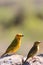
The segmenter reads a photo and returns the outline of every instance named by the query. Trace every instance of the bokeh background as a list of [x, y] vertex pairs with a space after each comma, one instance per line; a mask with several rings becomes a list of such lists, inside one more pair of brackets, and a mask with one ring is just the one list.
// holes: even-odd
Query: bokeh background
[[[11, 43], [17, 33], [21, 33], [24, 34], [24, 38], [22, 38], [21, 46], [17, 53], [18, 54], [23, 54], [21, 55], [26, 56], [32, 46], [34, 42], [34, 41], [39, 40], [37, 41], [42, 41], [43, 42], [43, 0], [0, 0], [0, 55], [4, 53], [7, 48]], [[38, 54], [41, 53], [39, 54], [43, 53], [43, 43], [41, 43], [40, 45], [40, 49]]]

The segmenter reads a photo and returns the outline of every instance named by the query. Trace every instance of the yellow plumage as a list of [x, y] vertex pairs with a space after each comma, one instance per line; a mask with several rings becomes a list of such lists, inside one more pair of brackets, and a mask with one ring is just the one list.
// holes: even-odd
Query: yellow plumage
[[23, 35], [21, 34], [17, 34], [15, 37], [15, 38], [7, 49], [5, 53], [0, 57], [2, 57], [7, 54], [12, 54], [16, 52], [18, 52], [16, 51], [20, 48], [21, 44], [21, 37], [23, 37]]

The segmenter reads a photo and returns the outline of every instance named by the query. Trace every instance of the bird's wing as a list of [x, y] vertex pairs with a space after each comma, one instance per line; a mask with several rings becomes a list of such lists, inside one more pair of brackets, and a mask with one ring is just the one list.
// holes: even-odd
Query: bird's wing
[[6, 52], [6, 53], [9, 52], [9, 51], [14, 49], [14, 47], [16, 47], [18, 43], [17, 44], [17, 39], [14, 39], [7, 49]]
[[27, 56], [28, 58], [32, 56], [36, 53], [37, 49], [36, 45], [35, 47], [34, 45], [30, 50]]

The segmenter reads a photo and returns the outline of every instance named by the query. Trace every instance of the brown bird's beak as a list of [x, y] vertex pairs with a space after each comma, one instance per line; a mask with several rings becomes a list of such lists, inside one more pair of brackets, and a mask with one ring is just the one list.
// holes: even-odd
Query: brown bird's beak
[[39, 42], [39, 44], [42, 43], [43, 43], [43, 42]]

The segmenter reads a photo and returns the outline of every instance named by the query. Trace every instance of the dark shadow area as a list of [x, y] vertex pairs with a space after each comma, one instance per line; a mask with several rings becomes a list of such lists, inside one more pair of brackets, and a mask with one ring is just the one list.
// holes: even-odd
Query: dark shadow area
[[25, 62], [21, 65], [30, 65], [30, 63], [29, 62]]
[[8, 21], [10, 22], [3, 22], [1, 23], [5, 29], [7, 29], [14, 26], [19, 26], [23, 25], [25, 16], [24, 15], [24, 11], [21, 7], [21, 10], [20, 8], [16, 16], [12, 16], [14, 17]]
[[42, 56], [43, 58], [43, 54], [39, 54], [39, 55], [36, 56]]
[[41, 20], [43, 20], [43, 14], [39, 13], [37, 13], [36, 16]]

